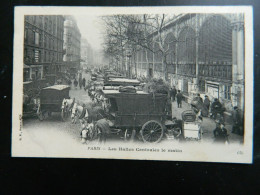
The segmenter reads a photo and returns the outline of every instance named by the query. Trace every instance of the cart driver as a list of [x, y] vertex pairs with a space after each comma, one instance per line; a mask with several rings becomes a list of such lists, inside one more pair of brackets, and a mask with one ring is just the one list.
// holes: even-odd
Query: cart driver
[[213, 131], [215, 140], [215, 142], [224, 143], [228, 142], [228, 138], [227, 129], [225, 127], [224, 123], [220, 123], [216, 125], [216, 129]]

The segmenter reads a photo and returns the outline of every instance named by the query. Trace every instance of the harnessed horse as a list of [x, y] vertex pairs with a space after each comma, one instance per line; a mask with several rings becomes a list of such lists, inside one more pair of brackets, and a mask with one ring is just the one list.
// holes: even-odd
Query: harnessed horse
[[63, 110], [63, 112], [68, 114], [68, 117], [72, 111], [73, 105], [74, 107], [75, 99], [76, 98], [70, 99], [66, 99], [64, 98], [62, 102], [62, 105], [61, 110]]
[[[85, 105], [82, 106], [75, 103], [73, 107], [71, 116], [72, 120], [72, 123], [75, 123], [79, 120], [82, 130], [84, 129], [88, 131], [87, 135], [90, 140], [98, 139], [101, 142], [106, 140], [106, 136], [110, 132], [108, 123], [105, 122], [105, 118], [104, 120], [105, 114], [102, 108], [97, 106], [98, 107], [93, 107]], [[94, 127], [92, 128], [89, 127], [93, 124]]]

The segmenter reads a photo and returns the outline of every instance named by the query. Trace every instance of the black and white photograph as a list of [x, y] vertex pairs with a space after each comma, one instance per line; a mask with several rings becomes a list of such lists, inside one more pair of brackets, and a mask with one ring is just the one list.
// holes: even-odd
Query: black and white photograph
[[189, 161], [244, 163], [252, 163], [253, 121], [253, 29], [252, 8], [248, 6], [210, 6], [177, 7], [171, 6], [158, 8], [153, 7], [35, 7], [15, 7], [14, 37], [12, 152], [12, 157], [84, 158]]

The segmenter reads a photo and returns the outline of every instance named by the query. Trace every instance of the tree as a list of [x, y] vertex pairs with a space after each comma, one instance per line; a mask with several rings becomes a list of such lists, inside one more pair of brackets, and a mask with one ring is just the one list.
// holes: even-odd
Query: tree
[[[120, 55], [124, 60], [124, 57], [126, 46], [131, 46], [136, 70], [136, 61], [135, 63], [136, 52], [144, 49], [147, 65], [149, 62], [149, 52], [153, 54], [160, 53], [162, 57], [162, 63], [164, 75], [164, 78], [167, 82], [168, 78], [167, 57], [169, 55], [170, 47], [170, 43], [176, 40], [166, 40], [166, 36], [164, 29], [167, 25], [169, 20], [171, 20], [174, 15], [156, 14], [146, 14], [142, 15], [118, 15], [102, 17], [106, 25], [105, 37], [105, 51], [109, 53], [111, 56]], [[122, 66], [123, 68], [124, 61], [122, 61]]]

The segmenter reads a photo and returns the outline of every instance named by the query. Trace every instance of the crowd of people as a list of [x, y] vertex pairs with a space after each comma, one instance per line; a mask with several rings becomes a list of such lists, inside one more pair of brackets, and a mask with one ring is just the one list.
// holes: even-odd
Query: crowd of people
[[[214, 98], [212, 102], [206, 94], [203, 99], [199, 93], [198, 92], [194, 98], [193, 98], [191, 102], [191, 106], [193, 110], [196, 114], [200, 112], [201, 113], [203, 117], [209, 117], [215, 121], [216, 125], [216, 127], [213, 132], [215, 139], [216, 142], [227, 142], [227, 138], [228, 134], [227, 135], [227, 130], [225, 127], [224, 113], [225, 109], [224, 105], [220, 102], [218, 98]], [[234, 106], [233, 109], [232, 116], [233, 122], [232, 129], [232, 133], [238, 134], [239, 135], [243, 135], [243, 124], [242, 124], [239, 110], [237, 106]], [[176, 101], [177, 105], [177, 108], [182, 108], [182, 103], [184, 99], [184, 95], [182, 94], [180, 90], [177, 90], [174, 85], [170, 90], [169, 93], [170, 98], [172, 102], [172, 103]]]

